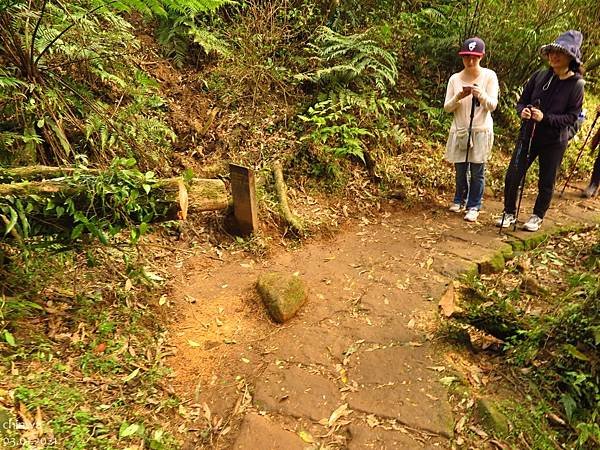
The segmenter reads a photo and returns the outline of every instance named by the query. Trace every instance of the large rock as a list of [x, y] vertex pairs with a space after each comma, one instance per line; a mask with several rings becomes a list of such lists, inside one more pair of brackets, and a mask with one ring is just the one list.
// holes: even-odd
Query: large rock
[[305, 301], [307, 296], [305, 287], [301, 279], [295, 275], [290, 275], [272, 272], [261, 275], [258, 280], [257, 284], [257, 288], [268, 311], [273, 320], [279, 323], [283, 323], [293, 317]]

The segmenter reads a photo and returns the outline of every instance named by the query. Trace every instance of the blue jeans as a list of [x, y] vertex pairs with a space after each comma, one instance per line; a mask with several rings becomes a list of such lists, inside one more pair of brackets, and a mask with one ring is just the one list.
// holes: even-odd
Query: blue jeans
[[[466, 206], [467, 210], [473, 208], [479, 210], [481, 206], [484, 189], [485, 177], [485, 164], [481, 163], [455, 163], [456, 181], [456, 190], [454, 199], [454, 203], [463, 205], [466, 200]], [[470, 181], [467, 173], [470, 172]]]

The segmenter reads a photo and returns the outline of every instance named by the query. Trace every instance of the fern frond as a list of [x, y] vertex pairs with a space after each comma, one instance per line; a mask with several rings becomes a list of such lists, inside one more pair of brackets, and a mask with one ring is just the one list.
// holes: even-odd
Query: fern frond
[[[26, 83], [16, 78], [3, 75], [0, 71], [0, 89], [7, 89], [5, 90], [26, 86]], [[0, 96], [0, 101], [2, 98], [2, 96]]]
[[308, 79], [316, 83], [323, 82], [333, 84], [340, 84], [345, 85], [354, 80], [364, 81], [374, 83], [378, 90], [382, 92], [394, 85], [398, 77], [398, 72], [394, 56], [382, 47], [366, 33], [345, 36], [335, 32], [326, 27], [321, 27], [317, 31], [314, 43], [309, 45], [309, 48], [326, 67], [321, 68], [309, 74], [303, 74], [295, 78]]
[[225, 42], [210, 31], [193, 26], [189, 29], [188, 33], [192, 38], [194, 43], [198, 44], [207, 54], [214, 53], [218, 54], [218, 55], [227, 57], [231, 53], [229, 48]]

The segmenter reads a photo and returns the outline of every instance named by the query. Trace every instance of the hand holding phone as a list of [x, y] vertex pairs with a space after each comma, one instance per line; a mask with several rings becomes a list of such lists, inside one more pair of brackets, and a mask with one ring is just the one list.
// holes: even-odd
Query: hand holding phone
[[472, 86], [468, 85], [463, 85], [462, 89], [460, 93], [460, 97], [461, 99], [466, 97], [471, 94], [472, 88]]

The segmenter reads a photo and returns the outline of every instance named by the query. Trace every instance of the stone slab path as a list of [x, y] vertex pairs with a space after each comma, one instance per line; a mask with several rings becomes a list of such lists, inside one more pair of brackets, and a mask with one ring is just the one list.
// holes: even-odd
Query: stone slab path
[[[176, 391], [185, 399], [188, 413], [197, 415], [198, 427], [191, 429], [186, 448], [282, 449], [324, 448], [375, 449], [449, 448], [455, 425], [447, 387], [440, 381], [445, 375], [442, 347], [432, 339], [440, 296], [454, 278], [467, 271], [487, 268], [485, 262], [493, 255], [510, 248], [508, 241], [532, 238], [532, 234], [519, 231], [500, 234], [491, 224], [501, 205], [487, 200], [478, 224], [470, 224], [440, 207], [415, 212], [389, 211], [364, 219], [354, 228], [326, 242], [311, 243], [266, 259], [224, 254], [220, 260], [201, 258], [188, 260], [181, 269], [175, 290], [174, 313], [177, 318], [170, 331], [178, 352], [170, 361], [175, 372], [173, 380]], [[298, 272], [309, 288], [309, 299], [296, 317], [281, 327], [268, 320], [253, 286], [259, 274], [269, 271]], [[538, 236], [567, 225], [597, 222], [600, 215], [600, 201], [581, 201], [572, 192], [563, 199], [556, 199]], [[208, 421], [211, 434], [193, 432], [201, 428]], [[529, 207], [523, 207], [522, 218], [529, 216]]]

